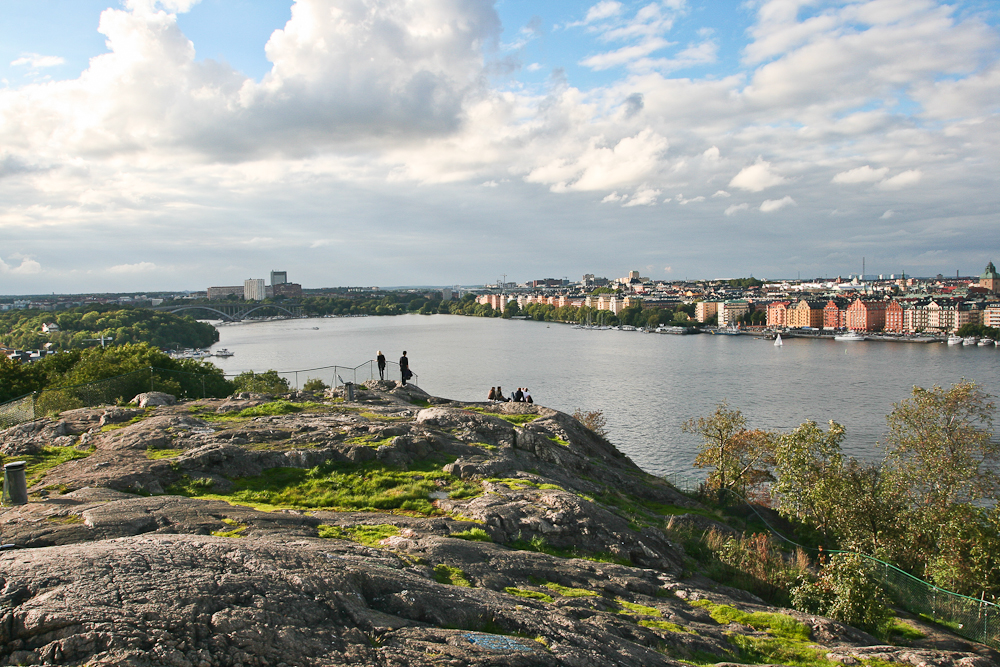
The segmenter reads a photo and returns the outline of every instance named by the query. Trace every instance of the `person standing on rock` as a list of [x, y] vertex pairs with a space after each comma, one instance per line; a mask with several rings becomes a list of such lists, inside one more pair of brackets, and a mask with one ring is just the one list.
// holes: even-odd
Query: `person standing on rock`
[[386, 359], [381, 350], [378, 350], [376, 359], [381, 381], [385, 380]]
[[406, 386], [408, 379], [413, 376], [409, 369], [409, 361], [407, 357], [407, 352], [403, 351], [402, 355], [399, 360], [399, 364], [401, 376], [401, 382], [402, 386]]

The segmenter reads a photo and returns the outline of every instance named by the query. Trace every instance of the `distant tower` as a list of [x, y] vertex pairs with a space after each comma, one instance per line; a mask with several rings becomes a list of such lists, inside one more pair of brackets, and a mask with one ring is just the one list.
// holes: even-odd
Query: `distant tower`
[[270, 274], [270, 282], [271, 286], [287, 283], [287, 271], [276, 271], [272, 270]]
[[1000, 278], [991, 260], [988, 264], [984, 272], [979, 279], [979, 286], [987, 289], [992, 293], [996, 293], [1000, 292]]

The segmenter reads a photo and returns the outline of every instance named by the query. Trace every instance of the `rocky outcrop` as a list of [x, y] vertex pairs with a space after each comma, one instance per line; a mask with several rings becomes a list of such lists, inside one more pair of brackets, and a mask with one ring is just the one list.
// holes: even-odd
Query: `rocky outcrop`
[[[140, 409], [76, 410], [0, 432], [0, 452], [43, 460], [61, 447], [76, 457], [30, 478], [31, 503], [0, 510], [0, 541], [18, 546], [0, 554], [0, 664], [197, 665], [669, 665], [716, 656], [719, 664], [734, 664], [739, 654], [732, 636], [764, 637], [750, 626], [720, 625], [694, 599], [788, 614], [811, 629], [813, 645], [833, 664], [860, 664], [871, 657], [898, 664], [985, 667], [1000, 656], [957, 639], [946, 648], [882, 646], [865, 634], [826, 619], [766, 607], [755, 596], [687, 574], [689, 562], [666, 528], [669, 515], [679, 525], [704, 527], [716, 523], [694, 512], [698, 504], [638, 468], [609, 443], [561, 412], [522, 404], [464, 404], [428, 396], [417, 387], [370, 381], [347, 403], [341, 390], [283, 397], [305, 408], [288, 414], [267, 414], [271, 396], [249, 395]], [[321, 506], [251, 508], [255, 489], [286, 480], [326, 479], [330, 489], [340, 471], [357, 473], [350, 484], [372, 484], [379, 475], [408, 470], [407, 485], [437, 479], [416, 510], [339, 511]], [[405, 484], [391, 493], [410, 493]]]

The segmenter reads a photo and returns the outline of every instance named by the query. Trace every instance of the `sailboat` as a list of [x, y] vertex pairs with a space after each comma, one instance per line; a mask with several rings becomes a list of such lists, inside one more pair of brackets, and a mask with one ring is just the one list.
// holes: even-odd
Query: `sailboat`
[[774, 344], [776, 346], [782, 346], [783, 342], [781, 338], [780, 333], [778, 333], [775, 339]]

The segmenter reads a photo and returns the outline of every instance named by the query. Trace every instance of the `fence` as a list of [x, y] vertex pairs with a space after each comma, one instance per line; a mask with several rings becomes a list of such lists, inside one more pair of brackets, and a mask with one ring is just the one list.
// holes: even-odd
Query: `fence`
[[[943, 589], [920, 579], [891, 564], [866, 554], [845, 551], [831, 550], [824, 552], [830, 554], [850, 554], [862, 557], [870, 568], [870, 572], [888, 594], [902, 607], [914, 613], [926, 615], [946, 625], [958, 635], [1000, 649], [1000, 606], [988, 601], [972, 598]], [[684, 493], [695, 494], [703, 489], [706, 481], [679, 473], [672, 473], [664, 476], [667, 481]], [[811, 551], [817, 551], [789, 539], [773, 528], [746, 498], [740, 497], [761, 520], [771, 533], [784, 542]]]
[[[276, 371], [279, 376], [285, 378], [293, 389], [301, 388], [304, 383], [311, 379], [318, 379], [332, 387], [337, 387], [347, 382], [359, 384], [367, 380], [381, 379], [375, 360], [370, 360], [355, 367], [335, 365], [288, 371]], [[398, 362], [388, 361], [383, 375], [386, 381], [401, 381], [401, 376]], [[415, 372], [409, 382], [417, 384], [418, 376]], [[226, 374], [228, 378], [238, 377], [239, 374]]]

